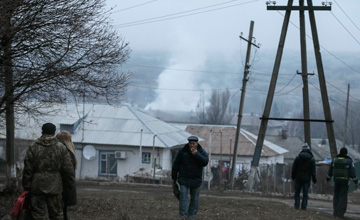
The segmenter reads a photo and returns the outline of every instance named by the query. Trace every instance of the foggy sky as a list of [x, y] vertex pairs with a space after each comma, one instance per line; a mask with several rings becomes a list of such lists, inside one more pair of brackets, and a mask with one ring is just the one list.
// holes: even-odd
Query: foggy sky
[[[215, 86], [206, 82], [203, 74], [187, 72], [176, 72], [168, 69], [207, 70], [207, 62], [210, 57], [218, 56], [225, 62], [239, 62], [232, 72], [241, 72], [246, 50], [246, 43], [239, 39], [240, 32], [243, 32], [243, 37], [248, 38], [250, 21], [255, 21], [254, 34], [256, 42], [261, 44], [257, 59], [257, 71], [264, 71], [269, 74], [267, 78], [261, 78], [265, 81], [262, 85], [268, 85], [267, 81], [270, 77], [273, 63], [269, 62], [265, 65], [261, 61], [268, 60], [274, 60], [285, 12], [281, 11], [267, 11], [265, 1], [259, 0], [218, 1], [212, 0], [184, 0], [180, 1], [172, 0], [120, 0], [107, 0], [108, 7], [113, 7], [112, 23], [118, 31], [130, 44], [131, 49], [136, 52], [147, 51], [169, 51], [169, 62], [157, 80], [158, 87], [156, 99], [147, 105], [147, 108], [181, 110], [194, 110], [199, 99], [199, 92], [193, 93], [190, 91], [204, 89], [209, 91]], [[360, 12], [360, 0], [349, 0], [343, 1], [337, 0], [332, 3], [332, 11], [319, 11], [315, 13], [319, 37], [324, 60], [331, 61], [331, 55], [327, 51], [336, 55], [349, 53], [356, 54], [360, 51]], [[299, 13], [293, 10], [286, 40], [284, 54], [297, 53], [300, 57], [299, 26]], [[307, 37], [307, 47], [310, 54], [313, 46], [311, 39]], [[307, 35], [311, 36], [308, 19], [308, 13], [305, 13], [307, 25], [306, 29]], [[298, 76], [290, 86], [295, 87], [302, 80]], [[294, 72], [301, 67], [299, 58], [294, 64]], [[188, 92], [165, 90], [161, 88], [190, 90]], [[276, 5], [286, 5], [288, 1], [278, 0]], [[337, 85], [344, 89], [349, 80]], [[313, 0], [313, 5], [321, 5], [322, 1]], [[220, 84], [225, 85], [223, 77], [218, 78]], [[309, 71], [316, 70], [316, 67], [309, 65]], [[241, 80], [238, 80], [236, 87], [241, 87]], [[308, 60], [313, 59], [313, 55], [308, 55]], [[298, 1], [294, 0], [294, 5], [298, 5]], [[231, 82], [227, 87], [235, 86]], [[163, 21], [152, 22], [159, 19]], [[267, 92], [267, 87], [262, 89]], [[239, 74], [238, 79], [243, 78]], [[339, 66], [344, 65], [339, 62]]]

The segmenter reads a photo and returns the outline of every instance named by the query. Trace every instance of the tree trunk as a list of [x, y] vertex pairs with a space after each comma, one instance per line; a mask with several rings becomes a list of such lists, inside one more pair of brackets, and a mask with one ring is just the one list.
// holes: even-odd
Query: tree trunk
[[7, 172], [7, 177], [10, 178], [16, 177], [15, 163], [14, 158], [14, 122], [15, 124], [14, 117], [14, 103], [13, 96], [14, 92], [13, 87], [13, 76], [12, 53], [12, 41], [11, 22], [12, 8], [6, 14], [4, 22], [4, 30], [2, 37], [3, 59], [4, 82], [5, 94], [5, 101], [6, 109], [5, 113], [6, 123], [6, 150]]

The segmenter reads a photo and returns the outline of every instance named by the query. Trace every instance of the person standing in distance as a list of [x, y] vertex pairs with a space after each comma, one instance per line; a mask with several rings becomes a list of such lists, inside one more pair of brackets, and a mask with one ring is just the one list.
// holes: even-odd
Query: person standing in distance
[[24, 161], [24, 166], [22, 183], [24, 190], [30, 192], [30, 202], [32, 219], [40, 219], [63, 220], [63, 203], [62, 198], [63, 182], [66, 182], [69, 189], [73, 188], [75, 183], [74, 176], [74, 171], [70, 156], [67, 151], [66, 147], [62, 144], [54, 137], [56, 129], [55, 125], [51, 123], [47, 123], [42, 126], [42, 136], [35, 141], [28, 149]]
[[302, 189], [303, 195], [301, 206], [301, 210], [306, 210], [308, 201], [308, 193], [312, 179], [313, 183], [316, 184], [317, 180], [316, 175], [316, 171], [315, 160], [307, 143], [302, 146], [302, 150], [299, 154], [295, 159], [292, 168], [292, 180], [295, 180], [295, 192], [294, 197], [295, 201], [294, 206], [295, 210], [300, 208], [300, 194]]
[[333, 208], [333, 216], [339, 218], [343, 218], [347, 208], [347, 197], [349, 185], [349, 180], [353, 180], [357, 189], [358, 185], [358, 180], [356, 176], [355, 169], [352, 159], [347, 155], [348, 151], [345, 147], [340, 149], [340, 153], [334, 158], [330, 166], [326, 180], [328, 183], [331, 179], [332, 176], [334, 180], [334, 185]]
[[[198, 210], [199, 196], [201, 188], [202, 182], [202, 176], [203, 168], [207, 165], [209, 160], [207, 152], [201, 147], [196, 136], [190, 136], [188, 139], [188, 143], [179, 151], [176, 157], [172, 167], [172, 179], [180, 184], [179, 207], [179, 213], [181, 218], [184, 219], [188, 218], [191, 219], [195, 219]], [[190, 191], [190, 203], [188, 203], [188, 194]]]
[[[74, 171], [74, 179], [75, 177], [75, 171], [77, 167], [77, 161], [75, 152], [75, 148], [71, 138], [71, 134], [67, 131], [63, 130], [56, 135], [56, 137], [62, 144], [66, 146], [68, 153], [70, 156]], [[62, 193], [63, 204], [64, 204], [63, 210], [64, 220], [68, 220], [67, 209], [68, 206], [73, 206], [77, 204], [77, 195], [76, 186], [71, 189], [66, 185], [69, 184], [65, 181], [64, 183], [63, 181], [63, 187], [64, 189]]]

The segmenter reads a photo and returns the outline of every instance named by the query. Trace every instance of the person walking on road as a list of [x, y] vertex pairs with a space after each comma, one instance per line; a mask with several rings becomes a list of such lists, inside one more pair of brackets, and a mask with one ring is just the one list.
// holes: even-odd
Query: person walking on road
[[295, 159], [292, 168], [292, 180], [295, 180], [295, 193], [294, 197], [295, 201], [294, 206], [295, 210], [300, 208], [300, 194], [302, 189], [303, 196], [301, 204], [301, 209], [306, 211], [308, 200], [308, 192], [310, 187], [311, 179], [315, 185], [317, 183], [315, 160], [307, 143], [302, 146], [302, 150], [299, 154]]
[[30, 191], [30, 202], [32, 219], [38, 219], [63, 220], [63, 203], [62, 198], [63, 182], [66, 182], [69, 189], [73, 188], [75, 183], [74, 176], [74, 171], [70, 156], [65, 146], [62, 144], [54, 137], [56, 129], [55, 125], [51, 123], [47, 123], [42, 126], [42, 136], [35, 141], [28, 149], [24, 161], [24, 166], [22, 184], [24, 191]]
[[334, 158], [330, 166], [327, 177], [326, 181], [329, 182], [333, 176], [334, 184], [333, 209], [333, 216], [339, 218], [343, 218], [347, 208], [347, 197], [349, 185], [349, 180], [354, 181], [357, 189], [358, 185], [358, 180], [356, 176], [355, 168], [352, 159], [346, 154], [348, 153], [347, 149], [344, 147], [340, 149], [340, 153]]
[[[64, 206], [63, 209], [64, 220], [68, 220], [67, 209], [68, 206], [73, 206], [77, 204], [77, 194], [76, 187], [71, 188], [66, 184], [68, 184], [65, 180], [63, 183], [63, 188], [62, 197]], [[75, 177], [75, 171], [77, 167], [77, 162], [74, 145], [71, 138], [71, 134], [67, 131], [63, 130], [56, 135], [56, 137], [62, 144], [66, 146], [68, 154], [70, 155], [74, 171], [74, 179]]]
[[[182, 219], [195, 219], [198, 210], [199, 196], [201, 188], [202, 182], [202, 178], [203, 168], [207, 165], [209, 160], [207, 152], [201, 147], [196, 136], [190, 136], [188, 139], [188, 144], [185, 145], [178, 153], [172, 167], [172, 179], [180, 184], [179, 207], [179, 214]], [[190, 204], [188, 204], [188, 194], [190, 191]]]

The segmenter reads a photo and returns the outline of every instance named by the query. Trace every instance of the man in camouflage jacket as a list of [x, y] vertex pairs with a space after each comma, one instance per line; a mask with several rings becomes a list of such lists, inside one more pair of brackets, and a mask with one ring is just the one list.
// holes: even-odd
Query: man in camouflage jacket
[[63, 204], [61, 194], [63, 190], [63, 182], [67, 182], [69, 187], [75, 187], [74, 171], [70, 156], [69, 155], [65, 146], [58, 141], [54, 136], [56, 130], [56, 126], [50, 123], [47, 123], [42, 126], [42, 136], [35, 141], [28, 149], [25, 157], [22, 183], [24, 190], [30, 192], [31, 202], [31, 211], [33, 219], [47, 219], [47, 215], [51, 219], [63, 219]]

